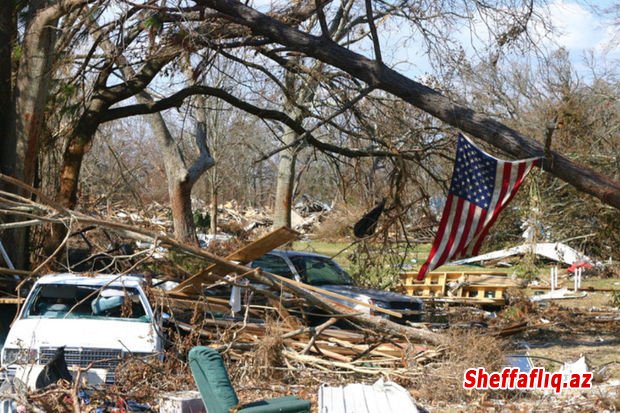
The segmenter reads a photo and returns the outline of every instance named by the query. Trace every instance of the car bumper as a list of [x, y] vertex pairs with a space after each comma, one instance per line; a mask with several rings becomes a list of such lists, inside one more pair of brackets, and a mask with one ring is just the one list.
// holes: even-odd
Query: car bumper
[[[3, 380], [8, 380], [16, 379], [26, 384], [28, 388], [35, 389], [37, 379], [46, 366], [39, 364], [30, 364], [26, 365], [9, 365], [3, 373]], [[97, 368], [91, 368], [91, 369], [79, 372], [81, 380], [85, 380], [90, 385], [94, 386], [104, 384], [110, 384], [114, 382], [114, 370]], [[79, 370], [78, 365], [67, 367], [75, 380]]]

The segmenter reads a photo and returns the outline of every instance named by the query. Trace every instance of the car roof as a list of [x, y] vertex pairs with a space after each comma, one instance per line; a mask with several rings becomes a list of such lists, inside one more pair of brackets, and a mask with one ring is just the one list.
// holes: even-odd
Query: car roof
[[60, 274], [53, 274], [43, 276], [37, 280], [36, 284], [60, 284], [69, 285], [112, 286], [139, 287], [144, 280], [144, 278], [139, 276], [131, 275], [105, 274], [100, 274], [92, 276], [70, 273], [62, 273]]
[[268, 253], [264, 255], [266, 255], [270, 254], [285, 257], [307, 256], [308, 257], [317, 257], [321, 258], [330, 259], [329, 257], [324, 255], [310, 252], [303, 251], [283, 250], [273, 250]]

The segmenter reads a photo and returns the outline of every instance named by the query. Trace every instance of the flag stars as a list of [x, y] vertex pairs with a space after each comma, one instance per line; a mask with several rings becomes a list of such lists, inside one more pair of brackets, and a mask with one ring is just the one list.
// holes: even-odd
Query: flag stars
[[489, 202], [494, 186], [494, 180], [497, 164], [464, 139], [459, 139], [457, 150], [457, 154], [450, 192], [470, 202], [474, 203], [482, 208], [488, 208]]

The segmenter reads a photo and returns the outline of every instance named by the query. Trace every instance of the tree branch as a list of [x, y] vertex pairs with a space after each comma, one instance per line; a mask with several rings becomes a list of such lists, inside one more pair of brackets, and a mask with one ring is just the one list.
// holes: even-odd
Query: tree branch
[[379, 62], [382, 62], [382, 59], [379, 39], [374, 19], [372, 7], [372, 0], [365, 0], [366, 13], [370, 30], [371, 36], [373, 43], [375, 55], [375, 59]]
[[400, 157], [411, 160], [419, 159], [412, 154], [394, 151], [362, 150], [341, 147], [318, 140], [297, 121], [280, 111], [258, 107], [246, 102], [223, 90], [201, 85], [192, 85], [168, 97], [155, 102], [130, 105], [119, 108], [110, 109], [101, 116], [102, 123], [126, 117], [153, 113], [158, 112], [174, 107], [180, 107], [185, 98], [194, 95], [207, 95], [217, 97], [246, 112], [261, 118], [280, 122], [288, 126], [299, 135], [298, 142], [304, 141], [320, 150], [335, 153], [349, 157]]
[[[336, 67], [371, 85], [395, 95], [441, 120], [465, 132], [477, 137], [518, 158], [540, 157], [544, 155], [544, 150], [540, 143], [494, 119], [479, 113], [466, 106], [453, 102], [444, 95], [393, 70], [380, 62], [374, 61], [325, 39], [305, 33], [233, 0], [194, 0], [199, 4], [218, 10], [236, 22], [250, 28], [254, 34], [259, 34], [270, 38], [275, 42]], [[543, 161], [543, 168], [561, 179], [571, 184], [581, 191], [594, 196], [606, 203], [620, 209], [620, 185], [607, 177], [589, 168], [577, 164], [556, 152], [551, 152], [552, 157]]]
[[326, 21], [326, 17], [323, 9], [324, 5], [322, 0], [315, 0], [317, 14], [322, 34], [322, 36], [328, 39], [330, 39], [330, 32]]

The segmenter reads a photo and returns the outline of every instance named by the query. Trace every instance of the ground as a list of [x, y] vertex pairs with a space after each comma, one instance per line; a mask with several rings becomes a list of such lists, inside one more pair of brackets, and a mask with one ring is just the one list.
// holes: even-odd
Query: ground
[[[589, 390], [564, 391], [559, 395], [543, 391], [519, 393], [507, 392], [489, 395], [484, 392], [471, 392], [460, 401], [454, 402], [451, 397], [430, 396], [414, 384], [410, 389], [420, 406], [431, 412], [492, 411], [594, 411], [620, 411], [620, 313], [612, 292], [588, 292], [586, 297], [580, 299], [560, 300], [553, 303], [533, 306], [529, 304], [524, 309], [522, 303], [507, 307], [497, 314], [508, 321], [527, 320], [529, 327], [525, 332], [506, 338], [507, 352], [527, 348], [535, 366], [544, 367], [549, 371], [557, 371], [563, 362], [573, 362], [584, 355], [591, 371], [596, 372], [594, 387]], [[346, 248], [350, 243], [302, 242], [295, 244], [294, 248], [312, 251], [332, 256]], [[611, 278], [596, 276], [586, 278], [581, 285], [583, 290], [590, 288], [620, 290], [620, 279], [617, 275]], [[410, 252], [408, 258], [420, 260], [428, 252], [427, 245]], [[349, 255], [346, 251], [335, 258], [345, 269], [350, 266]], [[548, 268], [542, 265], [538, 269], [538, 275], [542, 281], [548, 278]], [[572, 287], [572, 280], [560, 279], [560, 286]], [[534, 294], [534, 290], [525, 289], [525, 297]], [[511, 272], [515, 270], [502, 267], [501, 271]], [[452, 269], [460, 269], [465, 267], [453, 267]]]

